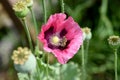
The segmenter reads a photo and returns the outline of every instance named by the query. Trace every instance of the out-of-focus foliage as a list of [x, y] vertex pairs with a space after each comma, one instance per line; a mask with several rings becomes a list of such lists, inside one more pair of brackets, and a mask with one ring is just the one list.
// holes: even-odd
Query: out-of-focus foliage
[[[56, 79], [54, 80], [81, 80], [80, 77], [81, 74], [80, 67], [78, 66], [79, 65], [72, 62], [68, 62], [70, 63], [64, 65], [56, 64], [55, 67], [55, 73], [52, 74], [57, 77], [55, 77]], [[54, 75], [55, 74], [57, 75]], [[60, 75], [62, 76], [59, 76]]]
[[[80, 80], [80, 76], [81, 74], [80, 69], [78, 65], [72, 62], [69, 63], [64, 65], [60, 65], [59, 63], [56, 64], [51, 66], [50, 64], [49, 66], [49, 70], [48, 68], [49, 74], [49, 80]], [[39, 60], [38, 61], [38, 65], [36, 70], [37, 71], [33, 73], [33, 77], [32, 75], [31, 78], [33, 80], [47, 80], [46, 71], [46, 67], [47, 65], [43, 63]], [[19, 79], [22, 80], [29, 80], [30, 76], [29, 78], [28, 74], [20, 73], [18, 73]], [[39, 75], [38, 73], [39, 70]]]
[[[66, 6], [66, 12], [67, 14], [72, 16], [80, 25], [81, 27], [85, 27], [87, 26], [91, 28], [93, 36], [91, 40], [90, 41], [90, 45], [88, 55], [88, 62], [87, 67], [88, 75], [89, 75], [87, 80], [114, 80], [114, 56], [113, 51], [109, 46], [107, 40], [108, 36], [116, 34], [114, 35], [116, 35], [120, 36], [120, 4], [119, 6], [120, 1], [118, 0], [83, 0], [71, 1], [65, 0]], [[81, 60], [80, 55], [81, 57], [81, 51], [79, 51], [77, 55], [75, 55], [74, 59], [71, 59], [74, 61], [80, 65], [81, 65]], [[119, 63], [120, 59], [119, 57], [120, 55], [120, 51], [118, 48], [118, 61]], [[119, 70], [120, 64], [118, 63], [118, 69], [118, 73], [120, 73], [120, 68]]]

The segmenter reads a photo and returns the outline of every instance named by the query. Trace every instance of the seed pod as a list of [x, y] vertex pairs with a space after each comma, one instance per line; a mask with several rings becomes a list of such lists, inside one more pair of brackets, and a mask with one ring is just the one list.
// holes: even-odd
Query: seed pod
[[26, 17], [29, 11], [29, 9], [27, 7], [26, 3], [23, 1], [19, 1], [14, 5], [13, 6], [13, 10], [14, 10], [16, 15], [18, 18], [22, 18]]
[[22, 65], [18, 64], [14, 64], [15, 68], [18, 72], [25, 73], [30, 73], [34, 71], [36, 67], [36, 60], [33, 54], [30, 54], [28, 60]]
[[24, 47], [26, 48], [23, 48], [19, 47], [18, 49], [13, 51], [12, 59], [14, 62], [15, 69], [19, 72], [24, 73], [31, 73], [33, 70], [34, 72], [34, 70], [36, 67], [36, 61], [35, 57], [28, 48]]
[[86, 40], [90, 40], [92, 37], [91, 29], [87, 27], [83, 28], [82, 27], [83, 35], [83, 39]]

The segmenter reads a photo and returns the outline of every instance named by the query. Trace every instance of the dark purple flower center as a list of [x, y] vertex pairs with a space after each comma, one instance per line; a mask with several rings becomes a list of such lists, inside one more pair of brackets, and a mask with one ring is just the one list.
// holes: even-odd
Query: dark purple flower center
[[43, 37], [47, 40], [48, 44], [48, 47], [52, 49], [58, 49], [62, 50], [67, 48], [67, 47], [70, 42], [70, 40], [66, 40], [68, 39], [64, 36], [67, 34], [67, 30], [65, 29], [63, 29], [59, 32], [54, 32], [54, 27], [50, 27], [46, 32], [45, 30], [45, 36]]

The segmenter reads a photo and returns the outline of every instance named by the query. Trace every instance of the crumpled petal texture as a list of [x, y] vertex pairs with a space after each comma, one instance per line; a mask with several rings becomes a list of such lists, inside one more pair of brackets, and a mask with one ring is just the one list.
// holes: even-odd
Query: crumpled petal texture
[[[50, 18], [49, 18], [47, 23], [44, 25], [43, 25], [40, 33], [38, 37], [39, 40], [43, 43], [43, 47], [45, 51], [50, 52], [52, 52], [57, 59], [61, 64], [64, 64], [76, 54], [83, 42], [83, 33], [79, 25], [74, 21], [72, 17], [68, 17], [66, 20], [66, 15], [62, 13], [57, 13], [55, 14], [50, 16]], [[67, 38], [67, 43], [66, 47], [62, 48], [63, 49], [57, 48], [50, 48], [49, 45], [50, 44], [49, 41], [50, 36], [54, 34], [58, 34], [60, 36], [65, 36], [66, 40]]]

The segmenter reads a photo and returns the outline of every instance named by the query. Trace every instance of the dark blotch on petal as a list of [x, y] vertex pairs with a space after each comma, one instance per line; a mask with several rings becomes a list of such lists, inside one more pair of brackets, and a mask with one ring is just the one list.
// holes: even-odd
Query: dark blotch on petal
[[62, 47], [63, 46], [57, 46], [50, 44], [48, 44], [48, 47], [52, 49], [58, 49], [63, 50], [69, 47], [66, 47], [69, 45], [70, 41], [69, 39], [66, 43], [66, 46]]
[[45, 34], [44, 38], [49, 42], [49, 38], [53, 33], [54, 27], [50, 27], [49, 29], [45, 31]]
[[58, 48], [58, 47], [51, 44], [48, 44], [48, 47], [52, 49], [54, 49]]
[[[62, 46], [57, 46], [53, 45], [49, 42], [50, 40], [49, 41], [50, 37], [54, 34], [54, 27], [51, 26], [48, 30], [45, 31], [45, 36], [43, 37], [47, 40], [48, 46], [49, 48], [54, 49], [58, 49], [62, 50], [66, 49], [70, 42], [70, 40], [67, 41], [65, 46], [64, 47]], [[64, 37], [67, 33], [67, 30], [66, 29], [62, 29], [60, 33], [60, 37]]]
[[61, 30], [60, 35], [60, 37], [62, 37], [66, 35], [67, 34], [67, 30], [66, 29], [62, 29], [64, 30]]

